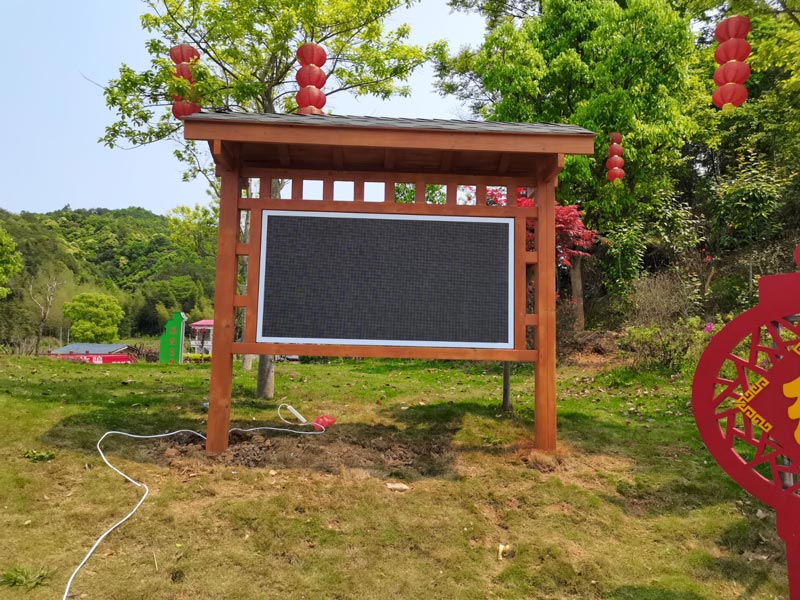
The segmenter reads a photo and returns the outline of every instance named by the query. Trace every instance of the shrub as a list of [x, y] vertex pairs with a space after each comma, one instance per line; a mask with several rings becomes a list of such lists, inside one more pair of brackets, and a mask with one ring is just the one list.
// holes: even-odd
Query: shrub
[[696, 362], [709, 339], [709, 333], [703, 330], [703, 324], [697, 316], [686, 319], [680, 318], [671, 326], [662, 327], [654, 324], [646, 326], [631, 326], [626, 328], [617, 345], [632, 356], [634, 367], [647, 369], [662, 368], [674, 371], [693, 369]]
[[634, 280], [632, 292], [629, 298], [631, 309], [628, 323], [633, 326], [647, 326], [654, 325], [660, 328], [668, 328], [679, 319], [687, 319], [697, 312], [701, 302], [700, 285], [697, 277], [689, 275], [681, 276], [678, 272], [670, 271], [648, 275]]

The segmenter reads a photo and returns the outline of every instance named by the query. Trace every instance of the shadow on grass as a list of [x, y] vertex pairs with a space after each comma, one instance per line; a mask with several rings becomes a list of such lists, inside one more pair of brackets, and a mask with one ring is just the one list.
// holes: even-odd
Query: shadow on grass
[[[439, 377], [426, 381], [423, 373], [454, 369], [452, 362], [388, 360], [342, 362], [349, 371], [378, 375], [365, 381], [377, 389], [385, 374], [402, 370], [419, 373], [418, 382], [401, 390], [411, 405], [406, 407], [391, 399], [375, 409], [383, 424], [339, 423], [323, 436], [298, 438], [276, 433], [261, 434], [262, 440], [232, 438], [231, 452], [220, 458], [248, 466], [296, 466], [336, 472], [342, 465], [412, 480], [423, 477], [455, 477], [455, 456], [465, 452], [479, 452], [493, 456], [512, 456], [521, 441], [528, 443], [533, 435], [533, 413], [529, 404], [511, 416], [502, 414], [498, 401], [488, 401], [478, 387], [470, 399], [417, 404], [414, 390], [422, 386], [436, 388]], [[208, 387], [208, 366], [181, 367], [126, 365], [114, 369], [91, 365], [39, 364], [29, 360], [25, 369], [11, 368], [15, 396], [21, 401], [37, 401], [82, 407], [83, 412], [66, 417], [43, 435], [43, 443], [94, 453], [96, 440], [109, 429], [142, 434], [152, 434], [184, 428], [205, 432], [205, 415], [200, 408]], [[702, 446], [691, 418], [655, 421], [650, 425], [634, 420], [628, 423], [614, 415], [613, 408], [586, 403], [559, 405], [559, 437], [584, 454], [621, 456], [632, 463], [633, 480], [621, 483], [605, 498], [632, 514], [683, 513], [696, 507], [741, 498], [743, 494], [706, 455], [690, 450]], [[237, 374], [233, 383], [234, 407], [261, 410], [274, 409], [277, 403], [250, 399], [253, 374]], [[474, 374], [502, 368], [501, 363], [464, 363], [463, 368]], [[271, 419], [233, 423], [242, 426], [286, 426]], [[631, 378], [621, 371], [610, 384], [625, 385]], [[164, 461], [155, 450], [149, 454], [139, 453], [143, 460]], [[445, 384], [473, 386], [456, 378]], [[325, 373], [316, 372], [313, 379], [324, 381]], [[319, 387], [313, 394], [324, 394], [327, 388]], [[197, 445], [195, 438], [183, 445]], [[516, 367], [530, 370], [530, 364]], [[675, 456], [665, 459], [665, 451]]]
[[[427, 477], [455, 478], [454, 458], [459, 452], [477, 451], [496, 456], [514, 454], [513, 444], [503, 444], [492, 438], [484, 443], [480, 437], [473, 443], [454, 443], [454, 436], [462, 430], [465, 415], [471, 414], [494, 419], [498, 413], [497, 408], [476, 402], [461, 402], [414, 407], [404, 410], [394, 406], [381, 411], [395, 420], [396, 424], [339, 423], [320, 436], [298, 435], [277, 431], [231, 432], [229, 451], [208, 461], [251, 467], [290, 468], [307, 468], [325, 472], [339, 472], [342, 468], [363, 469], [373, 474], [411, 480]], [[40, 437], [49, 446], [95, 454], [97, 441], [105, 432], [113, 430], [144, 435], [151, 435], [184, 429], [205, 433], [206, 423], [205, 415], [192, 417], [179, 407], [161, 404], [157, 405], [122, 406], [117, 404], [96, 408], [62, 419]], [[132, 440], [112, 436], [103, 445], [113, 453], [124, 446], [127, 459], [163, 464], [170, 462], [165, 454], [169, 447], [178, 450], [178, 457], [205, 458], [197, 436], [186, 434], [159, 440]], [[230, 426], [245, 429], [264, 427], [299, 429], [276, 420], [233, 421]], [[238, 400], [234, 404], [269, 409], [277, 405], [266, 401]], [[169, 459], [177, 458], [171, 450]]]
[[702, 445], [693, 423], [688, 418], [670, 425], [658, 425], [647, 429], [640, 423], [627, 424], [601, 419], [582, 413], [571, 412], [559, 414], [559, 435], [573, 446], [589, 454], [608, 454], [625, 458], [633, 463], [633, 481], [622, 481], [616, 484], [617, 495], [603, 495], [604, 499], [621, 507], [627, 514], [640, 515], [685, 514], [697, 508], [741, 499], [746, 495], [737, 484], [729, 478], [704, 450], [693, 451], [686, 447], [687, 440], [696, 440], [697, 446]]

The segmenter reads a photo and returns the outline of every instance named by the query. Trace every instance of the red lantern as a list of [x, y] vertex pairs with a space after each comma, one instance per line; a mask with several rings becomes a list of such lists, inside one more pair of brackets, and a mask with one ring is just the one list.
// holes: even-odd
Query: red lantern
[[297, 114], [306, 115], [312, 114], [315, 115], [319, 115], [324, 114], [322, 110], [317, 108], [313, 106], [307, 106], [298, 108]]
[[302, 88], [297, 92], [296, 97], [297, 104], [301, 108], [309, 106], [313, 106], [321, 110], [326, 105], [326, 95], [314, 86], [307, 86]]
[[188, 44], [180, 44], [170, 48], [169, 55], [173, 62], [177, 64], [190, 62], [200, 58], [199, 52], [195, 48]]
[[751, 72], [750, 66], [743, 62], [737, 61], [730, 61], [719, 66], [715, 72], [714, 76], [714, 80], [717, 86], [721, 86], [732, 83], [743, 84], [749, 79]]
[[325, 50], [320, 46], [314, 43], [306, 43], [299, 47], [296, 54], [298, 60], [303, 67], [313, 64], [319, 67], [323, 66], [326, 61], [327, 57]]
[[613, 143], [609, 145], [609, 151], [608, 149], [609, 156], [621, 156], [625, 153], [622, 147], [619, 143]]
[[746, 40], [739, 38], [731, 38], [719, 45], [715, 52], [715, 59], [718, 64], [723, 64], [730, 61], [744, 61], [750, 54], [751, 50], [751, 46]]
[[608, 181], [613, 181], [618, 179], [622, 179], [625, 175], [625, 171], [618, 167], [613, 167], [615, 168], [610, 169], [607, 175]]
[[750, 31], [751, 25], [749, 18], [742, 16], [734, 16], [725, 19], [719, 23], [715, 31], [715, 39], [721, 43], [733, 38], [744, 39]]
[[621, 144], [622, 142], [622, 136], [620, 133], [616, 132], [611, 132], [609, 135], [611, 142], [615, 144]]
[[625, 163], [624, 159], [620, 156], [616, 155], [611, 155], [608, 159], [605, 164], [607, 169], [622, 168]]
[[194, 83], [194, 80], [192, 76], [192, 72], [191, 68], [189, 64], [184, 62], [176, 65], [176, 76], [188, 80], [190, 83]]
[[748, 94], [747, 90], [743, 85], [736, 83], [729, 83], [717, 88], [712, 95], [712, 100], [715, 106], [721, 109], [729, 104], [737, 107], [746, 101]]
[[175, 118], [179, 119], [195, 113], [200, 112], [201, 109], [199, 105], [186, 101], [180, 100], [173, 103], [172, 109], [172, 113]]
[[314, 86], [318, 88], [322, 88], [326, 82], [327, 76], [316, 64], [310, 64], [300, 68], [296, 76], [296, 80], [301, 87]]

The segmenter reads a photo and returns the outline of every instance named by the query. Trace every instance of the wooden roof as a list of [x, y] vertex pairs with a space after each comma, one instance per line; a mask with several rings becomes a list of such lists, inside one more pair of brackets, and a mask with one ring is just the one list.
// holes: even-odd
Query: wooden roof
[[478, 175], [527, 176], [540, 168], [538, 163], [552, 163], [552, 157], [567, 154], [593, 154], [595, 133], [572, 125], [532, 123], [507, 123], [453, 120], [313, 115], [235, 113], [197, 113], [184, 119], [185, 139], [208, 141], [218, 165], [223, 168], [250, 167], [286, 169]]

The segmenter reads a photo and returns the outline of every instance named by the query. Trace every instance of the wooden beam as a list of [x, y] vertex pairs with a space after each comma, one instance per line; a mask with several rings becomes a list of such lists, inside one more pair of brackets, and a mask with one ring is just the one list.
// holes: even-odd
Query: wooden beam
[[211, 152], [216, 164], [222, 167], [223, 170], [233, 170], [237, 168], [239, 162], [240, 144], [228, 142], [218, 138], [209, 141], [211, 148]]
[[184, 121], [184, 135], [187, 140], [210, 140], [217, 139], [240, 142], [302, 144], [340, 146], [354, 146], [376, 148], [398, 148], [443, 150], [465, 152], [506, 152], [511, 148], [520, 153], [555, 154], [594, 154], [594, 135], [586, 133], [554, 133], [494, 132], [444, 129], [433, 130], [353, 127], [325, 127], [285, 123], [281, 124], [257, 122], [223, 122], [197, 118]]
[[556, 186], [558, 175], [564, 166], [564, 154], [553, 154], [541, 159], [536, 170], [537, 183], [540, 184], [545, 182], [554, 181]]
[[500, 156], [497, 171], [498, 175], [503, 175], [507, 172], [510, 165], [511, 157], [509, 153], [502, 153]]
[[339, 171], [343, 170], [344, 160], [343, 150], [341, 146], [335, 146], [332, 151], [332, 165], [335, 170]]
[[536, 235], [536, 245], [538, 260], [535, 265], [536, 288], [535, 308], [538, 319], [538, 325], [536, 331], [536, 346], [538, 357], [535, 373], [535, 399], [534, 411], [535, 447], [540, 450], [555, 451], [557, 442], [556, 421], [556, 275], [555, 220], [555, 188], [554, 181], [550, 180], [539, 185], [537, 189], [537, 200], [539, 212]]
[[394, 151], [390, 148], [385, 148], [384, 153], [384, 169], [387, 171], [393, 171], [394, 169], [396, 156]]
[[228, 432], [230, 420], [230, 414], [234, 333], [234, 307], [237, 278], [237, 264], [236, 249], [239, 231], [237, 199], [239, 191], [239, 173], [235, 171], [224, 171], [222, 175], [219, 217], [214, 316], [215, 325], [212, 343], [212, 353], [206, 450], [210, 454], [223, 452], [228, 446]]
[[391, 346], [361, 346], [313, 344], [265, 343], [234, 343], [232, 347], [234, 352], [238, 354], [302, 355], [356, 357], [379, 357], [432, 359], [522, 361], [533, 362], [537, 361], [537, 352], [533, 350], [501, 349], [449, 348]]
[[439, 170], [444, 173], [448, 173], [452, 168], [453, 152], [451, 151], [446, 151], [442, 153], [442, 161], [441, 159]]
[[278, 147], [279, 159], [281, 167], [287, 168], [291, 167], [291, 161], [289, 148], [289, 144], [279, 144]]
[[[391, 195], [392, 199], [384, 202], [366, 202], [362, 203], [344, 202], [328, 203], [323, 207], [311, 202], [289, 202], [282, 200], [260, 199], [240, 199], [239, 208], [253, 211], [261, 210], [303, 211], [318, 210], [326, 212], [425, 215], [451, 216], [506, 217], [525, 219], [537, 218], [539, 211], [538, 207], [496, 206], [483, 206], [446, 204], [429, 204], [425, 203], [403, 204], [394, 202], [394, 188], [387, 185], [387, 195]], [[246, 246], [240, 246], [243, 253]], [[523, 253], [526, 257], [530, 253]]]

